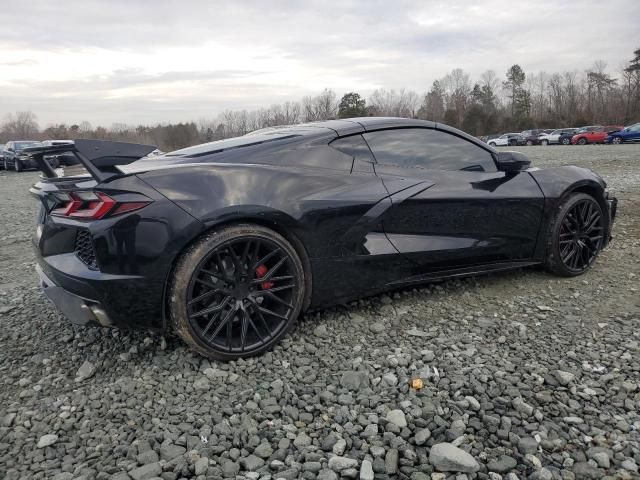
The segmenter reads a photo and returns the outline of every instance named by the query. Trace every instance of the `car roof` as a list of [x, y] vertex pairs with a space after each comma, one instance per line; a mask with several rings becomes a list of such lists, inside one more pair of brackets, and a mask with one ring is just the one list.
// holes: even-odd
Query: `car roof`
[[[344, 119], [329, 120], [286, 126], [269, 127], [251, 132], [248, 136], [275, 133], [283, 135], [308, 136], [322, 136], [322, 132], [329, 133], [339, 136], [344, 136], [384, 129], [417, 127], [422, 128], [433, 128], [460, 136], [485, 149], [487, 148], [485, 143], [462, 131], [444, 124], [426, 120], [397, 117], [356, 117]], [[519, 135], [517, 132], [509, 135]]]

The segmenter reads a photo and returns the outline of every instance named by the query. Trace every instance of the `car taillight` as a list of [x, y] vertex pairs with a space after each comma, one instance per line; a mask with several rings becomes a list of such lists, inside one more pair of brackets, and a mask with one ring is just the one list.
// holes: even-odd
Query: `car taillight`
[[85, 191], [78, 191], [67, 193], [59, 193], [55, 194], [59, 206], [51, 211], [52, 215], [81, 219], [92, 220], [100, 219], [108, 214], [115, 215], [133, 211], [142, 208], [150, 203], [149, 201], [132, 201], [118, 202], [106, 194], [101, 192]]

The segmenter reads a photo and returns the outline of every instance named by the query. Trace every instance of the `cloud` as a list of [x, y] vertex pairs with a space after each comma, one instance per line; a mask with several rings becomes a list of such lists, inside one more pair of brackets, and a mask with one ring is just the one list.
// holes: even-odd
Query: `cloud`
[[633, 0], [553, 2], [547, 0], [514, 4], [505, 0], [477, 2], [409, 1], [274, 1], [142, 0], [68, 0], [62, 4], [45, 0], [26, 0], [0, 12], [0, 115], [19, 109], [36, 111], [42, 123], [90, 121], [95, 124], [177, 121], [215, 115], [226, 108], [254, 108], [301, 97], [329, 87], [340, 93], [354, 89], [365, 95], [377, 88], [409, 88], [423, 93], [433, 80], [460, 66], [474, 78], [489, 68], [502, 74], [512, 63], [519, 63], [527, 72], [583, 70], [602, 58], [615, 74], [640, 45], [640, 2]]

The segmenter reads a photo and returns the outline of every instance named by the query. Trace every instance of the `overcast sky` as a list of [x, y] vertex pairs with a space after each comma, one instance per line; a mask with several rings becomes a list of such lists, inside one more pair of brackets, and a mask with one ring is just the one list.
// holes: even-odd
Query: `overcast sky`
[[355, 90], [366, 96], [377, 88], [407, 88], [424, 93], [433, 81], [457, 66], [476, 77], [489, 68], [502, 75], [512, 63], [519, 63], [526, 72], [584, 70], [601, 58], [615, 75], [640, 45], [640, 0], [528, 1], [446, 1], [306, 0], [302, 1], [130, 0], [4, 0], [0, 8], [0, 117], [17, 110], [33, 110], [43, 127], [52, 122], [76, 123], [86, 119], [95, 126], [120, 122], [134, 124], [213, 118], [224, 109], [257, 108], [318, 93], [327, 86], [340, 94]]

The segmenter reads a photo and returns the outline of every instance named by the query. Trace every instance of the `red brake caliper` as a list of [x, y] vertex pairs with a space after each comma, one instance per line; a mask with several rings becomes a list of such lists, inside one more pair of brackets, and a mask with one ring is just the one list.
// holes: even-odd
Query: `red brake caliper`
[[[263, 264], [262, 264], [257, 267], [255, 272], [256, 274], [256, 278], [260, 279], [266, 275], [268, 271], [268, 268]], [[266, 281], [260, 284], [260, 285], [263, 290], [265, 290], [273, 288], [274, 284], [274, 283], [270, 281]]]

